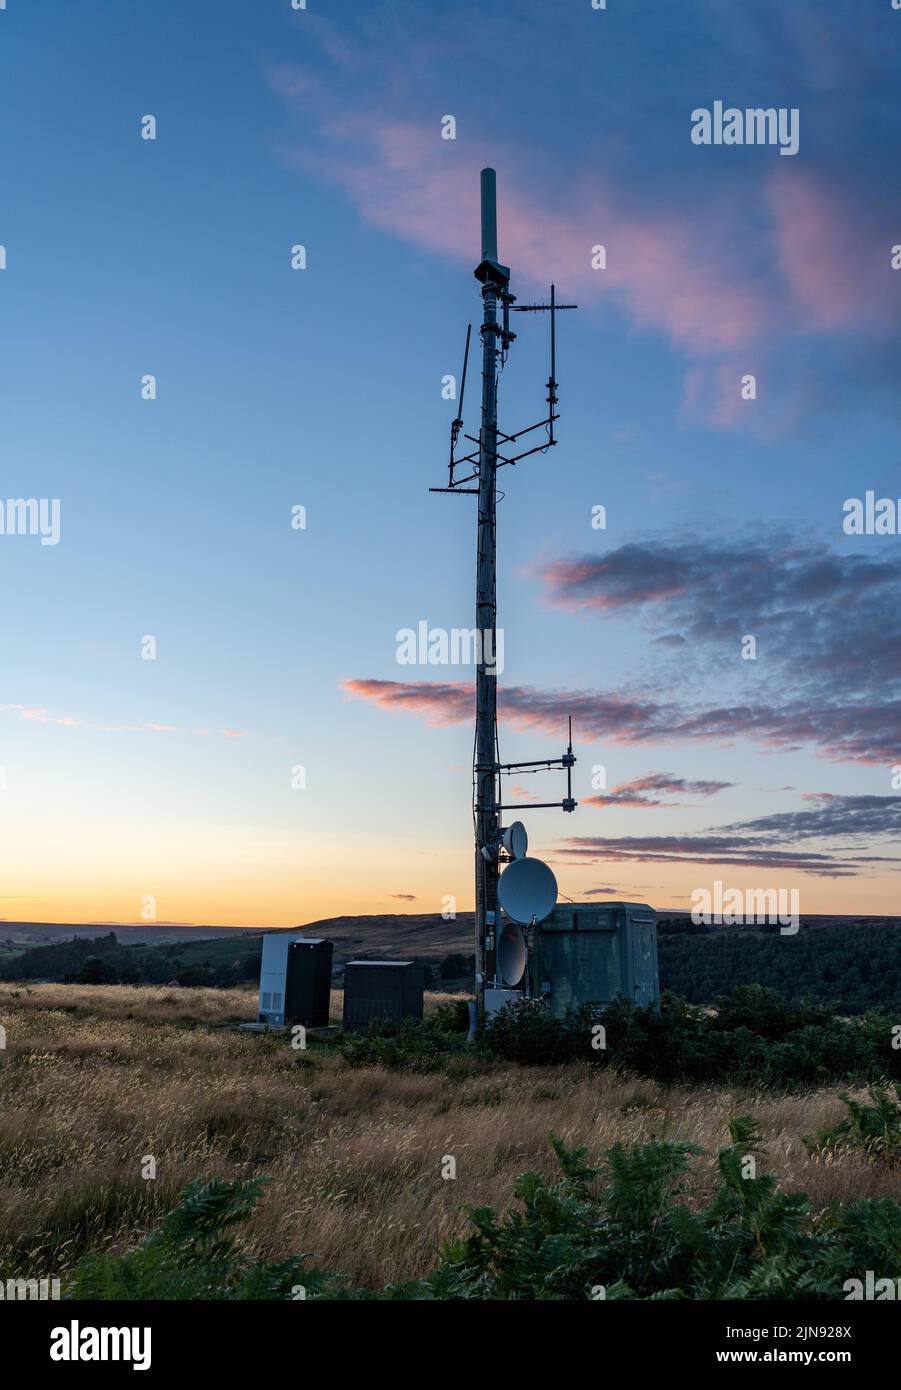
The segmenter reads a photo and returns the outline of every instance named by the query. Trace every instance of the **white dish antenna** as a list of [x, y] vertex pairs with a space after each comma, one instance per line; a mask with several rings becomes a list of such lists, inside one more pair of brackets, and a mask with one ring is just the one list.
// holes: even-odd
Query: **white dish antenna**
[[558, 892], [556, 879], [550, 868], [542, 861], [532, 858], [516, 859], [505, 870], [498, 881], [498, 899], [504, 911], [513, 921], [524, 925], [543, 921], [556, 906]]
[[499, 934], [497, 948], [497, 967], [498, 975], [503, 985], [509, 988], [514, 988], [519, 985], [525, 972], [528, 956], [526, 941], [521, 927], [512, 921], [507, 921]]
[[516, 860], [521, 860], [526, 858], [528, 846], [528, 838], [525, 826], [521, 821], [514, 821], [503, 833], [503, 844], [506, 851]]

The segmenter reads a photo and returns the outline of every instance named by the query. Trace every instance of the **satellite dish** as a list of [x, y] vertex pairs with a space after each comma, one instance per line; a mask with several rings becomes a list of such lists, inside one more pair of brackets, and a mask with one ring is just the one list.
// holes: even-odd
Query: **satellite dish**
[[526, 829], [523, 823], [515, 820], [503, 833], [503, 843], [505, 850], [517, 860], [526, 859], [528, 840]]
[[503, 985], [509, 988], [515, 988], [521, 981], [526, 968], [528, 955], [525, 938], [520, 926], [508, 920], [499, 934], [497, 944], [497, 971]]
[[554, 874], [547, 865], [538, 859], [529, 858], [516, 860], [508, 866], [498, 881], [498, 899], [505, 913], [515, 922], [526, 924], [543, 921], [555, 907], [557, 899], [557, 884]]

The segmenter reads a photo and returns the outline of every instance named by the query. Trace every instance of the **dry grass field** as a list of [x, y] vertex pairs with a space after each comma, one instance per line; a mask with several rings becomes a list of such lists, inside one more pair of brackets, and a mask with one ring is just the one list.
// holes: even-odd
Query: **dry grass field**
[[[593, 1158], [613, 1142], [662, 1138], [694, 1141], [712, 1152], [724, 1141], [727, 1116], [749, 1111], [759, 1119], [766, 1142], [766, 1165], [792, 1188], [805, 1190], [818, 1208], [831, 1199], [899, 1195], [897, 1174], [854, 1156], [809, 1158], [801, 1137], [843, 1115], [838, 1086], [791, 1096], [730, 1087], [673, 1087], [580, 1066], [528, 1068], [463, 1056], [438, 1075], [351, 1068], [328, 1047], [294, 1052], [283, 1035], [240, 1034], [231, 1025], [252, 1015], [252, 996], [241, 990], [0, 984], [0, 1018], [7, 1044], [0, 1052], [0, 1274], [60, 1274], [87, 1249], [125, 1249], [150, 1228], [187, 1182], [198, 1177], [267, 1175], [272, 1180], [247, 1234], [255, 1251], [269, 1260], [308, 1251], [312, 1262], [374, 1287], [421, 1274], [432, 1266], [441, 1240], [466, 1228], [465, 1204], [506, 1206], [515, 1177], [527, 1167], [553, 1172], [547, 1134], [587, 1145]], [[457, 1179], [441, 1179], [442, 1156], [456, 1156]], [[142, 1165], [151, 1154], [157, 1162], [156, 1180], [142, 1178]], [[710, 1164], [701, 1164], [695, 1182], [706, 1187]], [[333, 995], [334, 1018], [340, 1018], [340, 994]]]

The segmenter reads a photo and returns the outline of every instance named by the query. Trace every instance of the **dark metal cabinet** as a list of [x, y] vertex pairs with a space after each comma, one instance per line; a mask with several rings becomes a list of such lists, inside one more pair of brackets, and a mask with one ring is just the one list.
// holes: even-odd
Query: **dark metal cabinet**
[[421, 1019], [423, 1015], [423, 966], [415, 961], [351, 961], [345, 967], [343, 1026], [347, 1032], [365, 1028], [373, 1020], [386, 1018], [399, 1019], [405, 1017]]
[[656, 914], [647, 904], [621, 902], [598, 905], [559, 906], [535, 931], [531, 968], [533, 995], [547, 997], [554, 1015], [561, 1017], [570, 1009], [607, 1003], [620, 995], [642, 1006], [658, 1003], [660, 994], [657, 952]]

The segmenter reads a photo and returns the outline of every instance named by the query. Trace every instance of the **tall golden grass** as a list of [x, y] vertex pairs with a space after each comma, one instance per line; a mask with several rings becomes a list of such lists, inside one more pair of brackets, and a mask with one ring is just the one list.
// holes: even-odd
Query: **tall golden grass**
[[[253, 1015], [253, 995], [240, 990], [0, 984], [0, 1023], [6, 1028], [6, 1048], [0, 1052], [0, 1274], [62, 1274], [86, 1250], [129, 1248], [155, 1223], [187, 1182], [199, 1177], [269, 1176], [272, 1180], [248, 1230], [248, 1245], [268, 1260], [306, 1251], [311, 1262], [372, 1287], [420, 1275], [433, 1266], [440, 1242], [466, 1229], [465, 1204], [507, 1206], [514, 1179], [526, 1168], [555, 1171], [547, 1135], [587, 1145], [593, 1158], [615, 1141], [690, 1140], [712, 1153], [724, 1141], [727, 1116], [750, 1112], [758, 1118], [767, 1145], [765, 1165], [821, 1207], [833, 1199], [899, 1195], [890, 1171], [852, 1155], [809, 1157], [801, 1138], [844, 1114], [836, 1086], [791, 1096], [728, 1086], [664, 1086], [586, 1066], [526, 1068], [465, 1057], [452, 1061], [448, 1073], [423, 1075], [350, 1067], [329, 1049], [292, 1050], [286, 1036], [239, 1033], [232, 1025]], [[701, 1164], [694, 1180], [698, 1191], [714, 1184], [710, 1162]], [[444, 1156], [456, 1158], [456, 1179], [442, 1178]], [[141, 1176], [150, 1156], [156, 1160], [156, 1179]], [[340, 1017], [340, 995], [332, 995], [335, 1018]]]

